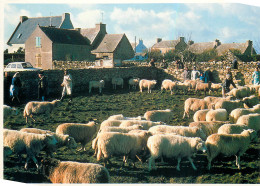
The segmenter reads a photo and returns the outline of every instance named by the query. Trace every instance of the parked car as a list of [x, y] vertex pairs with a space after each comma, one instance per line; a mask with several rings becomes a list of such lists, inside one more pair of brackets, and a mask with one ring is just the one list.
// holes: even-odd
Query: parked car
[[12, 62], [8, 64], [4, 70], [4, 72], [13, 71], [38, 71], [43, 70], [39, 68], [35, 68], [30, 64], [32, 63], [26, 62]]

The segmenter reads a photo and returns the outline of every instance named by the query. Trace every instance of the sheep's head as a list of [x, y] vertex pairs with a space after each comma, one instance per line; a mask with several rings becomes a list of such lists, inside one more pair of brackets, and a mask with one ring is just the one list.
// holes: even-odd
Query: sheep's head
[[258, 138], [257, 132], [255, 130], [251, 129], [246, 129], [248, 130], [245, 130], [240, 134], [244, 135], [245, 135], [245, 134], [250, 136], [250, 141], [253, 142], [257, 142]]
[[204, 141], [200, 138], [195, 138], [196, 140], [197, 145], [196, 146], [196, 150], [198, 151], [202, 151], [204, 154], [207, 150], [207, 149]]
[[40, 171], [43, 175], [48, 177], [52, 171], [52, 169], [53, 169], [59, 165], [60, 162], [61, 161], [53, 158], [45, 158], [41, 160], [41, 166]]
[[77, 148], [77, 144], [74, 138], [72, 137], [68, 137], [66, 140], [66, 146], [70, 149], [76, 149]]

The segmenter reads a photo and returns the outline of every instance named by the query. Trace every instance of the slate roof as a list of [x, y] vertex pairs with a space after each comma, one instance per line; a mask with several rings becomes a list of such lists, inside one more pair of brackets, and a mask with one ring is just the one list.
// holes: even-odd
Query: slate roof
[[215, 42], [202, 42], [200, 43], [195, 43], [191, 45], [188, 46], [188, 48], [191, 52], [195, 53], [199, 54], [197, 53], [202, 53], [204, 52], [215, 48]]
[[226, 43], [222, 44], [216, 48], [216, 49], [218, 53], [218, 55], [222, 55], [228, 51], [228, 50], [232, 49], [236, 49], [240, 50], [242, 54], [245, 52], [248, 46], [247, 43]]
[[78, 31], [70, 29], [64, 29], [52, 27], [44, 27], [40, 26], [39, 28], [43, 31], [50, 40], [54, 43], [66, 44], [83, 45], [90, 45], [89, 41], [86, 40]]
[[51, 16], [47, 17], [41, 17], [29, 18], [23, 22], [21, 23], [20, 21], [14, 32], [10, 38], [7, 43], [10, 44], [24, 44], [25, 42], [35, 29], [37, 25], [44, 26], [50, 26], [50, 22], [53, 27], [60, 27], [62, 23], [62, 16]]
[[179, 42], [179, 40], [164, 40], [166, 41], [161, 41], [153, 45], [152, 48], [175, 48], [176, 46]]
[[116, 48], [122, 39], [124, 35], [125, 34], [106, 34], [104, 38], [100, 44], [97, 48], [98, 49], [93, 50], [92, 53], [105, 53], [105, 52], [109, 53], [114, 52]]
[[86, 29], [81, 29], [80, 32], [83, 36], [88, 38], [90, 41], [91, 43], [91, 45], [97, 36], [100, 30], [101, 29], [95, 28], [84, 28]]

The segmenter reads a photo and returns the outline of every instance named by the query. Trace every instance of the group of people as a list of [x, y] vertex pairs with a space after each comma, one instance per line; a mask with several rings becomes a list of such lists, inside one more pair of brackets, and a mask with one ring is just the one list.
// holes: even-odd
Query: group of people
[[210, 68], [208, 67], [204, 72], [200, 70], [201, 71], [197, 70], [196, 66], [194, 66], [192, 71], [191, 72], [187, 69], [189, 68], [187, 67], [184, 68], [183, 77], [184, 81], [188, 79], [195, 80], [199, 78], [201, 80], [206, 83], [208, 83], [210, 80]]
[[[21, 91], [22, 85], [20, 78], [20, 72], [16, 72], [13, 77], [11, 82], [10, 91], [11, 102], [14, 104], [18, 103], [19, 104], [21, 103], [20, 98]], [[45, 101], [48, 94], [48, 82], [47, 78], [44, 74], [43, 72], [39, 72], [38, 77], [38, 100]], [[64, 71], [64, 76], [63, 81], [61, 85], [63, 87], [62, 94], [60, 100], [63, 100], [66, 95], [70, 98], [70, 103], [72, 100], [72, 78], [71, 74], [68, 73], [68, 69]]]

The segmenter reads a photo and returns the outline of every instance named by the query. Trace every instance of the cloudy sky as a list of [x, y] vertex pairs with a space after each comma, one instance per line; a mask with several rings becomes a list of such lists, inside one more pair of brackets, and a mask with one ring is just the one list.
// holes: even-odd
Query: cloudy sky
[[73, 4], [68, 3], [72, 1], [61, 1], [65, 4], [59, 4], [56, 0], [56, 4], [50, 3], [54, 1], [47, 0], [44, 4], [40, 1], [35, 1], [19, 4], [15, 1], [5, 1], [4, 8], [4, 48], [7, 48], [6, 43], [13, 32], [19, 21], [19, 17], [23, 15], [30, 17], [53, 16], [57, 16], [67, 12], [71, 14], [71, 19], [74, 27], [87, 28], [95, 27], [96, 23], [102, 22], [106, 24], [107, 32], [112, 34], [121, 33], [125, 33], [131, 42], [135, 42], [135, 36], [137, 39], [143, 39], [144, 43], [147, 47], [151, 47], [155, 42], [157, 37], [166, 40], [172, 40], [176, 39], [180, 36], [184, 36], [186, 39], [190, 39], [196, 42], [206, 42], [218, 39], [223, 43], [230, 43], [232, 42], [243, 43], [249, 40], [253, 40], [253, 43], [260, 54], [260, 7], [259, 3], [250, 3], [253, 1], [224, 1], [222, 0], [209, 3], [188, 3], [189, 1], [181, 1], [186, 3], [172, 3], [161, 1], [165, 3], [156, 3], [152, 1], [146, 2], [135, 1], [120, 3], [123, 1], [108, 1], [104, 2], [83, 4], [82, 1], [75, 0]]

